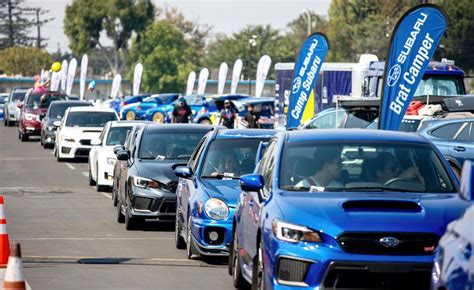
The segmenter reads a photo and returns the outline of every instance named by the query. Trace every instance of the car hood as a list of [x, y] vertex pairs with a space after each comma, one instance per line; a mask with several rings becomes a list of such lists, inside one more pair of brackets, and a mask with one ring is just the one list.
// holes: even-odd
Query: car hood
[[235, 207], [236, 203], [241, 191], [239, 179], [226, 180], [216, 179], [201, 179], [202, 184], [207, 195], [211, 198], [217, 198], [222, 200], [226, 202], [229, 207]]
[[102, 127], [65, 127], [61, 130], [60, 134], [63, 135], [79, 137], [82, 139], [87, 139], [98, 138], [103, 129]]
[[166, 160], [162, 161], [146, 160], [138, 160], [136, 164], [136, 169], [139, 176], [142, 177], [152, 179], [167, 184], [170, 182], [177, 182], [178, 178], [175, 174], [175, 168], [178, 166], [186, 166], [188, 160]]
[[273, 196], [282, 213], [283, 219], [288, 222], [303, 225], [323, 232], [334, 237], [339, 235], [343, 232], [358, 231], [371, 232], [375, 231], [398, 232], [429, 232], [436, 233], [440, 236], [443, 234], [448, 223], [459, 217], [469, 204], [459, 198], [457, 194], [434, 194], [388, 193], [379, 194], [367, 193], [308, 193], [282, 192]]

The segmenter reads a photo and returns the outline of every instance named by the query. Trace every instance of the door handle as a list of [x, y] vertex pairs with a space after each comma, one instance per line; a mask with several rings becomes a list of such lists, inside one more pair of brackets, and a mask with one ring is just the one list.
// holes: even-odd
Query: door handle
[[465, 152], [466, 150], [466, 148], [462, 146], [458, 146], [454, 147], [454, 150], [458, 152]]

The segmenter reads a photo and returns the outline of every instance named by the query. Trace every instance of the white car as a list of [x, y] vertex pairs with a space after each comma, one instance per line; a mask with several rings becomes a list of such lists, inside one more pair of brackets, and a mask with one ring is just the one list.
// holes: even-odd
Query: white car
[[137, 122], [113, 121], [107, 123], [98, 138], [92, 139], [91, 143], [92, 147], [89, 153], [89, 185], [96, 185], [97, 192], [113, 187], [114, 171], [114, 167], [116, 160], [116, 156], [114, 153], [114, 148], [118, 145], [123, 145], [128, 133], [134, 126], [140, 124]]
[[61, 161], [65, 159], [87, 158], [92, 147], [91, 144], [91, 140], [98, 138], [105, 124], [110, 121], [118, 121], [118, 116], [114, 110], [110, 109], [90, 107], [72, 107], [67, 109], [62, 120], [63, 121], [55, 121], [54, 125], [58, 127], [56, 134], [56, 143], [54, 149], [54, 153], [58, 161]]

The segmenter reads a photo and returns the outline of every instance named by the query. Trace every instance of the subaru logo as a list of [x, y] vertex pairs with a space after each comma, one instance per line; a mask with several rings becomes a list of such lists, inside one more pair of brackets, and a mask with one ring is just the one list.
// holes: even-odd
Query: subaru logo
[[301, 81], [301, 77], [297, 77], [293, 82], [293, 86], [292, 93], [295, 94], [300, 90], [302, 79]]
[[398, 64], [394, 66], [389, 70], [387, 78], [387, 83], [389, 87], [390, 87], [394, 86], [397, 82], [401, 74], [401, 68]]
[[384, 237], [379, 240], [380, 244], [387, 248], [396, 247], [400, 242], [397, 238], [393, 237]]

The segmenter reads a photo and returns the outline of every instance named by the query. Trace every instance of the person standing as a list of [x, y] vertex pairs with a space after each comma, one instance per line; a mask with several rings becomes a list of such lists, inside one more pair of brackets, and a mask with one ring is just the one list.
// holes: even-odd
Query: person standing
[[187, 104], [184, 98], [180, 97], [177, 104], [174, 109], [172, 114], [173, 116], [172, 123], [189, 123], [190, 119], [192, 115], [192, 111], [190, 107]]
[[235, 121], [237, 118], [237, 110], [231, 106], [231, 104], [230, 100], [225, 100], [224, 103], [224, 107], [220, 112], [221, 116], [220, 120], [219, 125], [222, 125], [230, 129], [234, 129], [235, 125]]
[[258, 114], [254, 111], [255, 109], [253, 104], [249, 104], [248, 109], [248, 111], [244, 118], [245, 123], [246, 121], [247, 127], [248, 128], [260, 128], [260, 124], [258, 122], [259, 118]]

